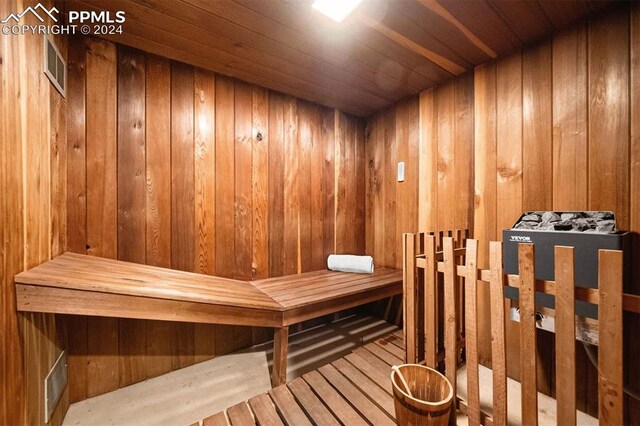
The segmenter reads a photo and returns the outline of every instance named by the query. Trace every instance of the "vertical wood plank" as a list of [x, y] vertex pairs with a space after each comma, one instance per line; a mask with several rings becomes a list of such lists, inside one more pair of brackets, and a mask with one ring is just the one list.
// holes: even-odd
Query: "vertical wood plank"
[[193, 119], [194, 105], [194, 82], [193, 67], [174, 62], [171, 66], [172, 79], [171, 96], [171, 160], [172, 234], [171, 246], [172, 254], [172, 268], [187, 271], [193, 271], [195, 263], [195, 238], [194, 165], [194, 127]]
[[[169, 61], [147, 54], [146, 59], [146, 181], [146, 263], [154, 266], [171, 267], [171, 174], [167, 172], [167, 165], [171, 163], [171, 69]], [[171, 323], [160, 321], [145, 321], [147, 338], [146, 345], [146, 377], [151, 378], [172, 371]]]
[[464, 305], [465, 327], [466, 364], [467, 372], [467, 388], [468, 412], [469, 424], [474, 425], [480, 425], [481, 418], [480, 411], [479, 370], [477, 345], [478, 341], [477, 326], [477, 284], [478, 270], [477, 266], [478, 244], [477, 240], [470, 239], [466, 240], [465, 273], [464, 277], [465, 301]]
[[576, 359], [575, 344], [575, 299], [574, 262], [573, 247], [555, 246], [555, 272], [556, 292], [555, 296], [556, 310], [556, 392], [558, 424], [567, 425], [576, 425], [576, 374], [575, 363]]
[[492, 411], [494, 423], [498, 426], [505, 426], [507, 423], [507, 385], [505, 315], [504, 310], [504, 286], [503, 253], [502, 242], [491, 241], [490, 246], [490, 289], [491, 311], [491, 338], [493, 382], [493, 411]]
[[[216, 258], [215, 247], [216, 238], [215, 233], [215, 169], [215, 74], [201, 69], [195, 69], [194, 74], [194, 177], [195, 219], [194, 239], [195, 271], [200, 273], [214, 275]], [[194, 362], [198, 363], [212, 358], [215, 354], [215, 326], [211, 324], [194, 324]]]
[[396, 244], [398, 253], [402, 253], [402, 233], [409, 232], [413, 233], [417, 232], [418, 222], [418, 174], [419, 142], [418, 138], [419, 98], [412, 98], [402, 102], [396, 106], [396, 134], [395, 139], [397, 147], [397, 161], [405, 163], [405, 181], [397, 183], [397, 198], [403, 202], [398, 204], [396, 213], [398, 234]]
[[324, 179], [324, 141], [322, 133], [322, 110], [317, 106], [313, 106], [311, 118], [311, 136], [312, 144], [310, 152], [310, 190], [312, 195], [310, 201], [310, 266], [310, 270], [317, 270], [326, 268], [326, 258], [324, 254], [325, 245], [324, 238], [324, 230], [326, 190]]
[[[43, 44], [37, 35], [27, 34], [19, 40], [20, 54], [20, 92], [16, 104], [20, 109], [22, 115], [21, 126], [23, 161], [23, 194], [24, 236], [25, 240], [24, 251], [25, 268], [31, 268], [50, 258], [50, 177], [50, 153], [49, 140], [50, 122], [49, 102], [51, 86], [38, 67], [40, 61], [31, 59], [27, 53], [35, 58], [43, 58]], [[25, 24], [35, 24], [39, 23], [33, 16], [27, 16]]]
[[145, 234], [145, 164], [146, 160], [145, 131], [145, 54], [126, 47], [118, 47], [118, 88], [117, 115], [118, 121], [117, 152], [118, 258], [129, 262], [144, 263], [146, 259], [145, 246], [146, 239]]
[[56, 90], [50, 90], [50, 121], [51, 125], [50, 134], [50, 152], [51, 188], [50, 192], [51, 230], [50, 234], [51, 256], [54, 257], [67, 251], [67, 102]]
[[117, 258], [117, 171], [116, 156], [117, 146], [116, 49], [115, 45], [101, 40], [92, 39], [87, 41], [86, 74], [86, 143], [87, 173], [86, 177], [87, 193], [87, 254], [103, 257]]
[[[252, 250], [253, 232], [252, 191], [252, 153], [253, 125], [252, 112], [253, 108], [252, 87], [246, 83], [235, 81], [234, 86], [235, 131], [234, 140], [235, 163], [234, 168], [235, 176], [234, 211], [235, 223], [234, 227], [235, 241], [235, 263], [234, 278], [248, 280], [252, 278]], [[252, 337], [251, 328], [234, 326], [234, 350], [250, 346]]]
[[[86, 97], [85, 93], [86, 65], [86, 51], [84, 38], [70, 38], [69, 46], [68, 69], [68, 85], [67, 89], [68, 103], [67, 126], [67, 166], [69, 171], [67, 179], [67, 242], [69, 250], [77, 253], [86, 254], [86, 178]], [[70, 397], [73, 401], [73, 391]]]
[[234, 86], [233, 81], [225, 77], [217, 76], [215, 86], [216, 97], [215, 108], [216, 113], [215, 120], [215, 166], [216, 174], [215, 191], [216, 255], [216, 274], [225, 277], [233, 277], [235, 268], [234, 195], [235, 166], [234, 159]]
[[216, 171], [215, 138], [215, 75], [208, 71], [196, 69], [194, 75], [194, 116], [195, 146], [194, 153], [195, 215], [195, 271], [200, 273], [214, 275], [215, 273], [216, 250], [215, 243], [216, 239], [215, 204]]
[[269, 97], [269, 229], [270, 233], [269, 244], [269, 277], [284, 275], [284, 243], [283, 239], [284, 233], [284, 161], [285, 157], [284, 150], [284, 101], [282, 95], [270, 92]]
[[[84, 38], [73, 37], [69, 39], [68, 62], [67, 111], [67, 178], [67, 250], [79, 253], [86, 253], [86, 165], [86, 97], [85, 93], [86, 63], [86, 50]], [[87, 352], [87, 317], [68, 317], [66, 322], [68, 330], [69, 342], [68, 350], [69, 386], [69, 398], [72, 403], [87, 398], [87, 364], [86, 360]]]
[[400, 255], [396, 255], [397, 246], [396, 237], [396, 210], [396, 197], [397, 183], [395, 178], [397, 171], [397, 151], [395, 123], [395, 109], [391, 108], [382, 113], [382, 135], [384, 147], [385, 168], [384, 193], [385, 191], [384, 210], [384, 266], [396, 268], [401, 261]]
[[534, 210], [552, 210], [553, 206], [552, 133], [552, 88], [551, 59], [551, 41], [545, 41], [532, 48], [528, 49], [523, 53], [522, 66], [522, 161], [522, 190], [523, 198], [522, 207], [523, 211]]
[[[345, 215], [344, 222], [345, 227], [343, 233], [337, 235], [343, 235], [344, 251], [347, 253], [355, 253], [356, 243], [355, 215], [356, 209], [356, 187], [355, 176], [356, 154], [356, 122], [353, 117], [343, 114], [344, 122], [346, 124], [344, 142], [343, 161], [341, 163], [341, 177], [338, 182], [343, 181], [345, 185], [345, 196], [340, 203], [344, 205], [343, 214]], [[397, 244], [401, 247], [401, 238], [399, 238]]]
[[285, 97], [283, 109], [284, 145], [284, 158], [286, 158], [284, 166], [284, 234], [283, 243], [284, 247], [283, 272], [284, 275], [299, 273], [299, 223], [298, 219], [299, 211], [298, 170], [299, 152], [297, 134], [297, 104], [296, 100], [290, 97]]
[[234, 85], [235, 100], [234, 104], [235, 114], [235, 165], [234, 169], [235, 193], [234, 213], [235, 217], [235, 266], [234, 277], [240, 279], [251, 279], [252, 257], [252, 185], [251, 181], [252, 171], [252, 88], [248, 84], [236, 81]]
[[599, 323], [599, 344], [601, 348], [607, 348], [598, 352], [599, 391], [599, 402], [598, 419], [604, 424], [624, 424], [623, 411], [624, 406], [623, 381], [623, 334], [620, 329], [623, 323], [622, 306], [622, 289], [620, 285], [622, 281], [623, 255], [622, 251], [600, 250], [598, 275], [599, 297], [598, 315]]
[[[358, 118], [356, 122], [355, 143], [355, 165], [354, 176], [356, 188], [354, 198], [356, 202], [354, 230], [355, 234], [355, 253], [361, 255], [365, 254], [365, 208], [366, 204], [365, 173], [365, 163], [366, 159], [365, 148], [365, 123]], [[417, 162], [413, 161], [411, 166], [416, 168], [415, 174], [410, 171], [411, 178], [417, 180]], [[411, 217], [415, 216], [417, 221], [417, 203], [411, 206], [416, 212]], [[416, 132], [413, 122], [410, 132]], [[416, 193], [415, 197], [417, 201], [417, 181], [414, 190]], [[412, 142], [417, 146], [417, 137]]]
[[323, 266], [325, 265], [327, 257], [335, 251], [336, 236], [335, 229], [336, 222], [335, 218], [336, 210], [335, 166], [335, 115], [333, 109], [323, 108], [321, 111], [321, 134], [323, 150], [323, 190], [324, 194], [323, 207]]
[[252, 191], [253, 219], [253, 262], [252, 267], [255, 272], [254, 277], [258, 279], [269, 277], [269, 237], [270, 233], [269, 226], [270, 221], [269, 212], [269, 199], [270, 177], [269, 160], [270, 144], [269, 121], [269, 95], [267, 90], [254, 86], [252, 90], [252, 114], [253, 124], [252, 155], [253, 159], [252, 168], [252, 180], [253, 187]]
[[552, 54], [553, 131], [553, 186], [553, 208], [560, 211], [567, 210], [587, 210], [588, 177], [587, 119], [587, 30], [586, 24], [580, 24], [553, 37]]
[[335, 132], [336, 136], [335, 153], [336, 168], [335, 171], [336, 203], [336, 247], [335, 251], [338, 253], [348, 253], [349, 248], [348, 243], [349, 239], [346, 234], [348, 226], [348, 204], [347, 200], [348, 196], [348, 192], [347, 176], [345, 171], [347, 159], [349, 137], [348, 136], [349, 132], [348, 119], [344, 114], [336, 110], [335, 115]]
[[598, 210], [610, 210], [615, 212], [617, 225], [621, 229], [628, 229], [630, 223], [629, 194], [629, 19], [626, 7], [601, 19], [591, 21], [589, 25], [588, 53], [589, 97], [589, 209]]
[[[252, 193], [253, 219], [252, 242], [252, 277], [256, 279], [269, 277], [269, 261], [270, 257], [269, 246], [270, 229], [269, 202], [270, 177], [269, 166], [270, 139], [269, 124], [269, 92], [265, 89], [253, 85], [252, 90]], [[254, 345], [270, 340], [270, 329], [254, 327], [252, 333], [252, 341]]]
[[453, 150], [456, 200], [454, 216], [454, 228], [459, 229], [469, 229], [473, 236], [474, 182], [474, 118], [473, 106], [474, 100], [473, 73], [468, 73], [455, 80], [455, 114], [454, 145]]
[[[194, 184], [194, 72], [192, 67], [174, 62], [171, 66], [171, 192], [172, 217], [171, 262], [172, 268], [192, 272], [195, 268], [195, 207]], [[174, 323], [172, 327], [173, 369], [181, 368], [194, 364], [194, 328], [192, 324], [182, 323]]]
[[438, 195], [436, 175], [437, 167], [437, 143], [438, 133], [436, 103], [436, 95], [434, 89], [428, 89], [420, 93], [419, 102], [419, 170], [418, 193], [418, 210], [419, 214], [418, 225], [419, 230], [425, 232], [432, 231], [438, 229], [438, 223], [437, 210], [438, 202], [437, 195]]
[[[144, 264], [146, 260], [145, 185], [146, 181], [145, 170], [146, 157], [145, 132], [145, 57], [143, 53], [124, 47], [118, 47], [118, 96], [117, 106], [118, 128], [117, 168], [118, 242], [118, 259]], [[146, 335], [145, 322], [140, 320], [118, 319], [118, 334], [120, 374], [119, 386], [123, 387], [146, 379], [145, 357], [146, 345]]]
[[[522, 213], [522, 55], [520, 51], [497, 61], [496, 73], [496, 216], [491, 223], [495, 228], [494, 232], [497, 238], [501, 235], [501, 230], [512, 226], [515, 221]], [[510, 343], [507, 347], [508, 372], [512, 376], [519, 376], [518, 363], [520, 356], [520, 345]], [[516, 325], [511, 322], [506, 322], [507, 341], [514, 342], [518, 333]]]
[[437, 121], [438, 125], [437, 150], [437, 182], [438, 194], [437, 198], [438, 206], [438, 229], [443, 230], [453, 229], [455, 225], [455, 210], [452, 210], [456, 204], [457, 195], [454, 189], [455, 181], [454, 154], [455, 114], [455, 81], [451, 80], [438, 88], [437, 93]]
[[165, 171], [171, 160], [171, 74], [169, 61], [147, 54], [146, 61], [146, 184], [146, 262], [151, 265], [165, 267], [171, 267], [171, 175]]
[[96, 317], [89, 317], [87, 323], [87, 397], [91, 397], [103, 394], [118, 389], [119, 385], [118, 339], [118, 323], [116, 318]]
[[[458, 294], [458, 290], [453, 238], [446, 236], [443, 240], [444, 270], [444, 319], [445, 375], [453, 387], [453, 394], [457, 395], [456, 377], [458, 353], [457, 344], [457, 331], [456, 310]], [[451, 408], [452, 412], [449, 420], [449, 424], [455, 424], [457, 404], [453, 403]]]
[[157, 377], [157, 376], [168, 373], [172, 370], [172, 348], [171, 344], [172, 330], [172, 323], [164, 321], [146, 321], [146, 332], [147, 336], [146, 347], [146, 372], [147, 378]]
[[535, 300], [535, 282], [534, 271], [535, 257], [533, 244], [518, 244], [519, 268], [519, 294], [520, 316], [520, 367], [521, 373], [520, 378], [522, 393], [522, 423], [529, 425], [537, 425], [538, 417], [537, 394], [536, 356], [531, 356], [536, 353], [536, 323]]
[[[117, 258], [117, 98], [116, 94], [117, 80], [116, 46], [107, 42], [92, 39], [87, 41], [86, 64], [86, 145], [87, 225], [87, 253], [95, 256]], [[94, 396], [117, 389], [119, 385], [118, 340], [118, 321], [114, 318], [89, 318], [87, 322], [87, 397]]]
[[496, 106], [497, 164], [497, 189], [496, 232], [512, 225], [522, 212], [522, 56], [519, 52], [497, 61], [496, 86], [497, 99]]
[[300, 272], [307, 272], [311, 270], [312, 258], [312, 204], [314, 199], [316, 204], [322, 196], [321, 192], [317, 190], [312, 191], [312, 162], [311, 153], [314, 143], [313, 136], [314, 106], [306, 102], [300, 102], [298, 106], [298, 120], [297, 143], [299, 148], [298, 167], [298, 191], [299, 209], [298, 213], [299, 229], [299, 254]]
[[[215, 266], [216, 274], [225, 277], [233, 277], [235, 272], [235, 224], [234, 207], [235, 197], [234, 193], [235, 171], [235, 146], [234, 138], [235, 132], [234, 123], [235, 119], [234, 104], [234, 83], [231, 79], [217, 75], [215, 83], [215, 168], [216, 172], [215, 193], [215, 216], [216, 230], [215, 243], [216, 261]], [[221, 355], [233, 351], [234, 345], [234, 326], [219, 326], [215, 328], [216, 355]]]
[[[488, 242], [497, 240], [495, 224], [497, 216], [497, 173], [496, 82], [496, 64], [492, 62], [476, 67], [474, 74], [474, 169], [475, 179], [473, 225], [474, 237], [479, 241], [478, 254], [478, 267], [487, 268], [489, 264]], [[490, 323], [487, 319], [492, 317], [491, 305], [488, 292], [481, 288], [478, 292], [478, 335], [483, 336], [491, 335]], [[492, 353], [490, 341], [481, 337], [478, 349], [480, 359], [489, 359]]]

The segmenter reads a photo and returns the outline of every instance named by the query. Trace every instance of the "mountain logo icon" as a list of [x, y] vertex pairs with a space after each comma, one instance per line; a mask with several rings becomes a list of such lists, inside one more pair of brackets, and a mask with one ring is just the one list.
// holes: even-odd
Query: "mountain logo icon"
[[[4, 20], [0, 21], [0, 23], [5, 24], [12, 20], [17, 23], [28, 13], [33, 14], [40, 22], [45, 23], [45, 17], [47, 16], [53, 20], [54, 23], [58, 21], [54, 14], [59, 13], [59, 10], [55, 7], [48, 9], [39, 3], [34, 7], [29, 6], [25, 10], [18, 14], [12, 13], [7, 16]], [[40, 13], [39, 15], [38, 10]]]

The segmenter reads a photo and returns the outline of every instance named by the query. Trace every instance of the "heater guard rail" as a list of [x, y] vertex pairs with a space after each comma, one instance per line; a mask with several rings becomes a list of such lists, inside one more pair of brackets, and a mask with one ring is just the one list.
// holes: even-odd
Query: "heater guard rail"
[[[488, 424], [507, 425], [507, 386], [505, 334], [504, 285], [520, 288], [520, 321], [522, 416], [523, 424], [537, 424], [536, 358], [530, 355], [536, 351], [536, 325], [535, 292], [542, 292], [556, 296], [556, 385], [564, 390], [557, 393], [557, 424], [576, 424], [575, 361], [575, 300], [584, 300], [598, 305], [600, 345], [608, 350], [599, 352], [599, 418], [601, 424], [623, 424], [623, 361], [622, 322], [623, 310], [640, 313], [640, 296], [622, 293], [622, 251], [601, 250], [599, 254], [599, 289], [588, 289], [575, 286], [573, 248], [557, 246], [555, 250], [555, 281], [536, 280], [534, 276], [535, 252], [533, 244], [519, 244], [519, 275], [504, 274], [502, 242], [491, 242], [489, 246], [489, 270], [478, 269], [478, 240], [469, 239], [467, 229], [433, 233], [403, 234], [404, 331], [407, 363], [422, 363], [435, 369], [444, 359], [444, 373], [455, 388], [457, 367], [461, 358], [461, 348], [465, 349], [467, 376], [467, 401], [458, 399], [458, 408], [467, 414], [471, 425]], [[489, 286], [491, 313], [491, 341], [493, 385], [493, 415], [481, 412], [479, 397], [477, 306], [477, 284]]]

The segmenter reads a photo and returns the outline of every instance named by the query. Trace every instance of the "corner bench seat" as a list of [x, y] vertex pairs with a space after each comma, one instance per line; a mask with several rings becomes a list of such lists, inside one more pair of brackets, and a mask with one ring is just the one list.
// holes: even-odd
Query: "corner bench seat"
[[370, 275], [344, 273], [325, 270], [249, 282], [71, 253], [66, 253], [15, 276], [17, 311], [192, 322], [267, 327], [275, 327], [274, 347], [274, 363], [272, 379], [275, 386], [283, 383], [286, 376], [286, 357], [289, 325], [336, 312], [402, 293], [402, 271], [381, 268]]

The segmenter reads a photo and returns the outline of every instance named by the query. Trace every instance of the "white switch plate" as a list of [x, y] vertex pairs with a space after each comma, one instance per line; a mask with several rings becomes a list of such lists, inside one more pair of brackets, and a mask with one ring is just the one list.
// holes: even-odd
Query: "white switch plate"
[[403, 162], [399, 162], [397, 168], [397, 178], [398, 182], [404, 182], [405, 178], [405, 163]]

